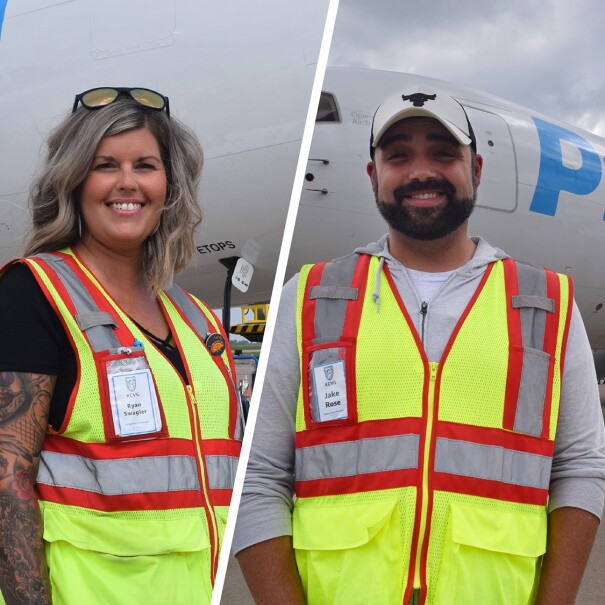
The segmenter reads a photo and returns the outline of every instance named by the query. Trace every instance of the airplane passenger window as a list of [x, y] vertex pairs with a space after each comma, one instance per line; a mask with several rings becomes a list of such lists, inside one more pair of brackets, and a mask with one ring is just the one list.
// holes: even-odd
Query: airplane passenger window
[[340, 115], [335, 97], [332, 93], [322, 92], [320, 99], [316, 118], [316, 122], [336, 122], [340, 123], [342, 121]]

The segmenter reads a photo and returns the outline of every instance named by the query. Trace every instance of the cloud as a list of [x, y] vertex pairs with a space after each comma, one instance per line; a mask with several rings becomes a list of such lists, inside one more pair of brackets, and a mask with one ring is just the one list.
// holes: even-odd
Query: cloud
[[437, 0], [413, 3], [399, 0], [383, 0], [374, 4], [364, 0], [341, 0], [330, 57], [330, 65], [374, 68], [406, 72], [442, 79], [497, 95], [552, 117], [604, 136], [605, 70], [602, 65], [605, 54], [605, 13], [599, 0], [548, 0], [538, 3], [530, 3], [519, 0], [495, 0], [485, 3], [468, 0], [457, 1]]

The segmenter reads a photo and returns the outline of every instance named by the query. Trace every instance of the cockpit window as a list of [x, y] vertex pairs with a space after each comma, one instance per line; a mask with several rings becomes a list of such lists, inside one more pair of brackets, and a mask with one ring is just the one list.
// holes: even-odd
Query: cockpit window
[[326, 122], [339, 123], [342, 121], [335, 96], [331, 93], [326, 92], [322, 92], [320, 99], [316, 118], [316, 122]]

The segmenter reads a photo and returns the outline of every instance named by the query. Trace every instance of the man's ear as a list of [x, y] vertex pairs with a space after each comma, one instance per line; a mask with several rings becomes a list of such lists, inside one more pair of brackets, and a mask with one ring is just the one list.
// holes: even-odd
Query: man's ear
[[479, 186], [481, 179], [482, 170], [483, 164], [483, 158], [480, 154], [476, 154], [474, 160], [473, 170], [474, 180], [475, 186]]
[[367, 163], [367, 173], [369, 177], [371, 182], [372, 188], [375, 194], [377, 193], [376, 169], [376, 166], [373, 160]]

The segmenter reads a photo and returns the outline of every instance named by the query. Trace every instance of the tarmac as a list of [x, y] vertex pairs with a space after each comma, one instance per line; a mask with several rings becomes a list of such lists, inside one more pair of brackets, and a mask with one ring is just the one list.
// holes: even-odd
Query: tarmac
[[[599, 528], [591, 554], [584, 575], [576, 601], [576, 605], [603, 605], [605, 601], [605, 517]], [[235, 557], [231, 556], [228, 567], [221, 601], [221, 605], [254, 605], [254, 601], [248, 589]], [[605, 407], [603, 409], [605, 418]]]

